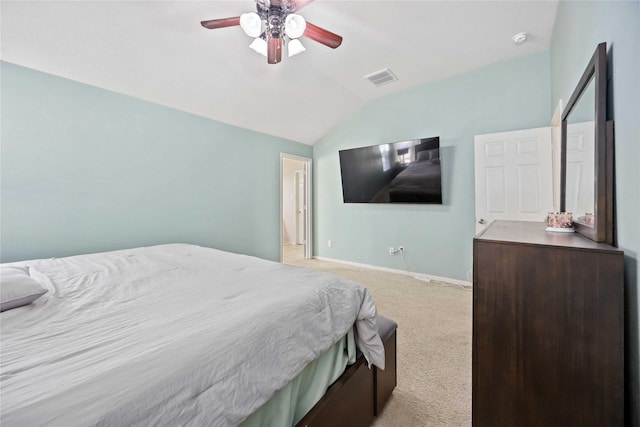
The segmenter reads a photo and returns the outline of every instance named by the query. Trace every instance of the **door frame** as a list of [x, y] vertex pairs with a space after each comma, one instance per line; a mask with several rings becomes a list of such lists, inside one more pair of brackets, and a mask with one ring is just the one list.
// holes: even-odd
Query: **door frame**
[[280, 262], [284, 261], [283, 260], [283, 210], [284, 206], [283, 202], [283, 186], [284, 164], [284, 159], [299, 161], [304, 163], [305, 186], [304, 205], [304, 235], [305, 237], [303, 246], [304, 248], [304, 258], [309, 260], [312, 256], [312, 247], [313, 242], [312, 237], [312, 198], [312, 159], [310, 158], [284, 153], [280, 153], [280, 186], [279, 190], [280, 196], [279, 212], [280, 224], [279, 230], [280, 256]]

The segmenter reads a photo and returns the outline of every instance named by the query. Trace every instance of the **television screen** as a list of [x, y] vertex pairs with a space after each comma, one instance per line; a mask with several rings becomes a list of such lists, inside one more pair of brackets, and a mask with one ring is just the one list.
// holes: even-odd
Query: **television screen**
[[439, 146], [439, 137], [425, 138], [343, 150], [339, 151], [343, 196], [344, 203], [415, 203], [442, 204], [441, 173]]

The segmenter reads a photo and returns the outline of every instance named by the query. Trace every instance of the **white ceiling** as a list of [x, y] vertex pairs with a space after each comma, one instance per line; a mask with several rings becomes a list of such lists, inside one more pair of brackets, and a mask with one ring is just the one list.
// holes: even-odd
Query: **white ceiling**
[[[308, 51], [292, 58], [285, 57], [278, 65], [268, 65], [266, 59], [247, 48], [251, 40], [239, 27], [208, 30], [200, 26], [199, 21], [234, 16], [256, 9], [253, 0], [213, 1], [2, 1], [0, 5], [0, 58], [6, 61], [196, 114], [241, 127], [312, 145], [362, 104], [375, 98], [480, 68], [490, 64], [548, 49], [558, 1], [418, 1], [316, 0], [300, 12], [308, 21], [345, 37], [342, 46], [335, 50], [307, 39], [301, 39]], [[398, 82], [376, 87], [362, 76], [389, 67], [399, 78]], [[530, 33], [526, 44], [516, 46], [510, 38], [518, 32]]]

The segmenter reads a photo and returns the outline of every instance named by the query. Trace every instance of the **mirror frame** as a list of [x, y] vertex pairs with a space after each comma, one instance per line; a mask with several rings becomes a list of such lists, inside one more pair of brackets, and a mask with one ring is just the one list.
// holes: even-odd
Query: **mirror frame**
[[606, 42], [598, 45], [579, 82], [573, 92], [561, 117], [561, 165], [560, 188], [560, 208], [562, 212], [566, 211], [567, 133], [567, 118], [570, 114], [593, 78], [595, 86], [594, 161], [594, 197], [593, 226], [574, 217], [574, 226], [577, 232], [594, 241], [613, 244], [613, 152], [612, 148], [613, 130], [613, 123], [606, 120], [607, 86]]

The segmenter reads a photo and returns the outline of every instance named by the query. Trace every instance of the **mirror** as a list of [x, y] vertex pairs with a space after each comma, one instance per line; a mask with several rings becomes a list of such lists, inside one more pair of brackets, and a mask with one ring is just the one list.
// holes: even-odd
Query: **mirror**
[[612, 123], [606, 123], [606, 43], [600, 43], [597, 48], [562, 114], [560, 211], [572, 213], [576, 231], [597, 242], [613, 243], [613, 174]]
[[595, 162], [595, 86], [593, 76], [566, 120], [566, 176], [565, 211], [572, 213], [576, 222], [593, 225], [593, 214], [595, 210], [594, 184]]

